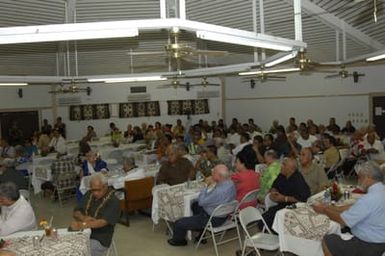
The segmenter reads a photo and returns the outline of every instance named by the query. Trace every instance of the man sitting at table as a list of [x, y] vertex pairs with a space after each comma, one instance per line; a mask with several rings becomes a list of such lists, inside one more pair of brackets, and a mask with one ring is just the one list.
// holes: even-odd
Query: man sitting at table
[[317, 164], [313, 163], [312, 157], [312, 153], [311, 148], [303, 148], [300, 152], [300, 167], [299, 169], [301, 173], [309, 187], [311, 192], [311, 196], [325, 189], [329, 182], [326, 175], [325, 171]]
[[0, 236], [6, 236], [14, 233], [20, 231], [25, 231], [36, 230], [36, 220], [34, 212], [31, 206], [27, 200], [22, 196], [21, 196], [17, 187], [14, 183], [10, 182], [5, 182], [0, 184], [0, 203], [1, 207], [0, 224]]
[[56, 152], [60, 154], [66, 154], [67, 152], [66, 142], [65, 140], [58, 129], [54, 129], [53, 132], [53, 136], [48, 146], [50, 151], [52, 152]]
[[[289, 158], [285, 158], [282, 164], [281, 171], [280, 173], [273, 183], [272, 187], [268, 195], [273, 202], [277, 203], [276, 205], [271, 207], [264, 213], [263, 212], [263, 217], [267, 225], [271, 228], [276, 212], [281, 209], [286, 207], [288, 205], [298, 202], [305, 202], [310, 195], [310, 190], [305, 180], [301, 174], [297, 169], [297, 163], [295, 159]], [[263, 226], [261, 221], [258, 225], [262, 230]]]
[[167, 153], [168, 161], [163, 163], [159, 171], [157, 178], [157, 184], [164, 184], [174, 185], [179, 184], [185, 182], [192, 177], [193, 173], [193, 166], [189, 160], [185, 158], [181, 155], [177, 144], [172, 144], [168, 146], [166, 153]]
[[102, 256], [106, 253], [111, 244], [115, 225], [118, 221], [120, 216], [120, 209], [119, 202], [115, 195], [115, 190], [108, 188], [107, 179], [102, 173], [94, 173], [90, 179], [90, 191], [87, 192], [82, 201], [74, 210], [73, 216], [74, 220], [71, 224], [70, 228], [73, 230], [80, 230], [89, 228], [91, 229], [90, 244], [92, 256]]
[[[174, 230], [172, 239], [168, 239], [168, 243], [173, 246], [183, 246], [188, 244], [185, 238], [188, 230], [203, 230], [207, 223], [214, 209], [221, 204], [227, 203], [233, 201], [236, 196], [236, 190], [233, 182], [229, 178], [230, 174], [228, 169], [225, 165], [221, 164], [214, 167], [212, 176], [206, 179], [207, 186], [200, 192], [197, 202], [193, 203], [191, 207], [193, 212], [193, 216], [181, 218], [175, 222]], [[227, 215], [222, 217], [215, 217], [211, 220], [214, 227], [222, 225], [227, 220]]]
[[96, 172], [103, 171], [108, 171], [106, 162], [101, 159], [95, 151], [89, 151], [86, 155], [86, 160], [83, 161], [81, 166], [81, 170], [79, 174], [80, 176], [81, 177], [91, 175]]
[[342, 256], [346, 255], [351, 256], [357, 255], [358, 256], [364, 255], [369, 256], [381, 255], [385, 250], [385, 185], [383, 184], [384, 174], [380, 167], [374, 161], [370, 161], [363, 164], [358, 167], [358, 186], [368, 193], [359, 198], [352, 206], [335, 207], [324, 204], [312, 205], [315, 211], [326, 215], [332, 220], [343, 226], [349, 227], [353, 236], [351, 239], [342, 239], [339, 235], [335, 234], [326, 235], [323, 240], [322, 247], [325, 256], [335, 255]]

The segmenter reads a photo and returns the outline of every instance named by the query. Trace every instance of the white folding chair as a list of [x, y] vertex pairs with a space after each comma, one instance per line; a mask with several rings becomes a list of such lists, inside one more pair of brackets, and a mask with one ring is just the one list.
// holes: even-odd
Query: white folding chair
[[[223, 238], [223, 232], [230, 229], [236, 228], [237, 230], [239, 241], [240, 237], [238, 226], [236, 221], [234, 217], [235, 215], [235, 211], [239, 204], [235, 199], [234, 201], [217, 206], [212, 213], [204, 229], [196, 246], [197, 250], [202, 240], [211, 237], [209, 236], [205, 236], [206, 231], [210, 231], [216, 255], [217, 256], [219, 255], [217, 246], [225, 243], [230, 240], [221, 241]], [[222, 217], [231, 215], [233, 213], [233, 218], [229, 219], [223, 224], [217, 227], [213, 227], [211, 222], [212, 218], [217, 217]], [[219, 242], [216, 241], [215, 236], [221, 234], [222, 234]], [[233, 238], [229, 241], [234, 240]]]
[[[248, 207], [241, 210], [239, 214], [239, 219], [244, 232], [246, 235], [242, 250], [242, 256], [245, 256], [246, 247], [252, 247], [256, 252], [258, 256], [261, 256], [259, 249], [274, 251], [279, 249], [279, 240], [277, 235], [274, 235], [266, 224], [259, 210], [253, 207]], [[259, 232], [251, 236], [247, 228], [250, 223], [258, 222], [256, 221], [262, 221], [264, 225], [264, 229], [268, 231], [268, 233]]]
[[115, 242], [114, 241], [113, 239], [112, 242], [107, 252], [106, 256], [118, 256], [118, 254]]
[[[240, 246], [241, 249], [242, 247], [242, 242], [238, 224], [238, 216], [240, 207], [244, 204], [248, 203], [255, 202], [254, 208], [255, 207], [256, 207], [258, 196], [259, 188], [255, 190], [249, 191], [241, 200], [238, 204], [236, 208], [232, 217], [232, 219], [235, 224], [235, 226], [237, 232], [237, 236], [228, 239], [224, 241], [222, 241], [223, 238], [228, 230], [234, 228], [234, 225], [230, 222], [227, 224], [228, 228], [223, 231], [219, 240], [221, 244], [235, 240], [238, 238]], [[221, 227], [224, 228], [226, 227]]]

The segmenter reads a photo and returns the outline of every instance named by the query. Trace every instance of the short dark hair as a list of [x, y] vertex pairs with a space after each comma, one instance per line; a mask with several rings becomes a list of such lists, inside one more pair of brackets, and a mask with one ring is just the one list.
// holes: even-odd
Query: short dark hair
[[251, 145], [246, 145], [242, 150], [242, 151], [237, 154], [236, 157], [242, 164], [244, 164], [247, 169], [255, 170], [255, 166], [257, 163], [257, 159], [256, 154]]
[[261, 135], [257, 135], [255, 136], [254, 136], [253, 140], [255, 140], [259, 142], [259, 143], [263, 143], [263, 137]]
[[19, 199], [20, 195], [19, 191], [15, 183], [11, 182], [5, 182], [0, 184], [0, 197], [4, 197], [10, 199], [8, 200], [16, 201]]

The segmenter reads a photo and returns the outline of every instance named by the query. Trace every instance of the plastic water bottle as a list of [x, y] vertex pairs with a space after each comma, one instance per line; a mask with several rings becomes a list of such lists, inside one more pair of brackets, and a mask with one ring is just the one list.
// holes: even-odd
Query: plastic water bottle
[[325, 189], [327, 190], [324, 192], [324, 203], [329, 204], [331, 203], [331, 193], [329, 189]]
[[202, 177], [201, 172], [198, 170], [196, 173], [195, 178], [196, 176], [196, 181], [201, 181]]

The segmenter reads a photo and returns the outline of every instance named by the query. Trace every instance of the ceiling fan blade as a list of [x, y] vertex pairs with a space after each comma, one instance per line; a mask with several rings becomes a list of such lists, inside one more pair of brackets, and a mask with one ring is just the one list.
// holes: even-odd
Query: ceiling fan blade
[[193, 51], [192, 51], [194, 55], [205, 55], [222, 57], [223, 56], [228, 56], [229, 54], [229, 52], [227, 51], [207, 50], [193, 49]]
[[135, 56], [152, 55], [163, 55], [161, 56], [168, 54], [164, 51], [128, 51], [126, 54], [130, 56]]
[[342, 76], [339, 74], [335, 74], [333, 75], [328, 75], [324, 77], [326, 79], [339, 78]]
[[270, 78], [285, 79], [287, 78], [284, 76], [277, 76], [273, 75], [269, 75], [267, 76], [268, 80]]

